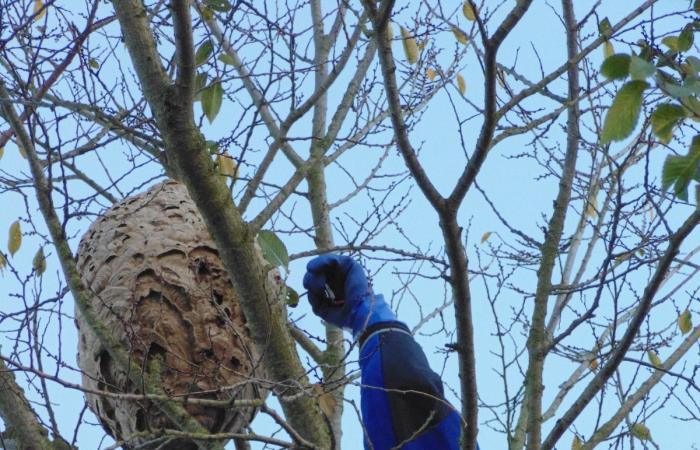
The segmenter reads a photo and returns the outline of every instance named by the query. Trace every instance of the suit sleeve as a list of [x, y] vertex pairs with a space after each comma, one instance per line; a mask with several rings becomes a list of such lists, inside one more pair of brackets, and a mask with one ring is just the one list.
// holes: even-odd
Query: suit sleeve
[[432, 371], [425, 355], [402, 322], [387, 322], [368, 329], [361, 338], [360, 363], [362, 371], [362, 411], [367, 437], [375, 450], [389, 449], [403, 443], [402, 449], [426, 449], [430, 448], [457, 449], [459, 438], [459, 416], [445, 400], [441, 376]]

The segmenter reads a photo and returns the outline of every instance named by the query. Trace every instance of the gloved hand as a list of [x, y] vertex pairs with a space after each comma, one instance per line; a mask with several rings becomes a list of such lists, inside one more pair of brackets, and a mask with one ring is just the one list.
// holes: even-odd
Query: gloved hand
[[[369, 326], [381, 322], [395, 321], [396, 317], [384, 300], [382, 295], [373, 294], [362, 267], [353, 259], [347, 256], [335, 254], [325, 254], [312, 259], [307, 266], [307, 272], [304, 277], [303, 284], [308, 291], [308, 296], [314, 313], [326, 321], [344, 329], [349, 329], [356, 338]], [[336, 297], [338, 304], [330, 302], [324, 293], [326, 288], [326, 284], [330, 285]]]

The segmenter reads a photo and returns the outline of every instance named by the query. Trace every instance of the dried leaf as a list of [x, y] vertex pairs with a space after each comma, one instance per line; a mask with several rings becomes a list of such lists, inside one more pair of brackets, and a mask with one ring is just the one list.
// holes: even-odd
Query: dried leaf
[[496, 71], [496, 75], [497, 81], [500, 87], [505, 88], [506, 88], [506, 83], [505, 81], [506, 79], [504, 70], [502, 68], [498, 67]]
[[419, 50], [417, 44], [415, 40], [407, 30], [402, 27], [400, 29], [402, 41], [406, 58], [409, 64], [415, 64], [418, 59]]
[[483, 234], [481, 237], [480, 243], [482, 243], [482, 244], [488, 240], [492, 234], [494, 232], [489, 231], [484, 233]]
[[647, 356], [649, 361], [653, 366], [658, 368], [662, 365], [662, 361], [661, 360], [656, 352], [652, 350], [648, 350], [647, 352]]
[[476, 14], [474, 9], [469, 1], [468, 0], [464, 2], [462, 9], [463, 14], [465, 18], [471, 21], [475, 21], [476, 19]]
[[230, 156], [226, 154], [218, 154], [216, 160], [220, 174], [236, 179], [238, 174], [238, 166], [236, 160]]
[[597, 207], [597, 199], [596, 197], [592, 197], [589, 201], [586, 208], [585, 214], [586, 216], [591, 218], [595, 218], [598, 216]]
[[591, 360], [590, 360], [588, 364], [589, 369], [593, 371], [594, 371], [598, 368], [599, 364], [598, 360], [595, 358]]
[[45, 16], [46, 12], [46, 8], [44, 8], [44, 5], [42, 0], [35, 0], [33, 13], [35, 14], [34, 18], [35, 22], [40, 20]]
[[[426, 72], [426, 76], [430, 81], [434, 80], [437, 74], [435, 70], [428, 68]], [[0, 156], [1, 158], [1, 154], [0, 152]]]
[[452, 31], [455, 36], [456, 40], [460, 43], [466, 46], [468, 42], [468, 38], [467, 34], [460, 29], [456, 27], [452, 27]]
[[313, 389], [314, 393], [318, 398], [319, 405], [323, 413], [327, 416], [331, 417], [335, 410], [337, 404], [336, 400], [330, 392], [326, 392], [320, 384], [314, 384]]
[[18, 251], [21, 246], [22, 240], [22, 235], [20, 222], [21, 221], [17, 220], [12, 223], [9, 229], [8, 250], [12, 257]]
[[0, 158], [1, 160], [4, 154], [4, 147], [0, 147]]
[[634, 436], [641, 440], [650, 440], [651, 436], [650, 431], [648, 427], [641, 423], [635, 423], [631, 426], [630, 430], [633, 436]]
[[46, 269], [46, 258], [42, 247], [40, 247], [34, 257], [32, 262], [32, 266], [34, 270], [38, 276], [42, 276]]
[[579, 450], [583, 447], [583, 443], [579, 437], [577, 436], [575, 436], [572, 442], [571, 449], [572, 450]]
[[690, 332], [693, 326], [692, 321], [691, 312], [687, 309], [680, 314], [677, 321], [678, 327], [682, 334], [686, 334]]
[[613, 55], [615, 51], [614, 48], [613, 44], [609, 41], [605, 41], [603, 47], [604, 58], [606, 59]]
[[466, 89], [466, 84], [464, 79], [461, 74], [457, 74], [456, 78], [458, 89], [461, 95], [465, 95]]

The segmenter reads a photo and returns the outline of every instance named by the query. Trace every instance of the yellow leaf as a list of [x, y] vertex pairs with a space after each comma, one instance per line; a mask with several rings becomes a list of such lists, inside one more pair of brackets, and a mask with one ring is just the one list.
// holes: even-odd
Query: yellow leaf
[[619, 265], [625, 261], [631, 258], [633, 254], [633, 252], [626, 252], [619, 255], [614, 258], [614, 265], [615, 267]]
[[392, 29], [391, 23], [387, 23], [386, 27], [387, 39], [388, 40], [390, 41], [393, 40], [394, 36], [393, 27]]
[[4, 271], [5, 266], [6, 268], [7, 262], [7, 261], [3, 253], [1, 251], [0, 253], [0, 273], [1, 275]]
[[631, 426], [630, 430], [633, 436], [634, 436], [641, 440], [650, 440], [651, 438], [650, 430], [644, 424], [640, 423], [635, 423]]
[[461, 74], [457, 74], [456, 78], [458, 89], [461, 95], [465, 95], [466, 89], [466, 84], [464, 79]]
[[476, 20], [476, 16], [475, 11], [470, 2], [469, 1], [465, 1], [462, 8], [463, 15], [469, 20], [471, 21], [475, 21]]
[[691, 331], [692, 327], [693, 327], [692, 323], [692, 319], [690, 311], [686, 309], [683, 313], [680, 314], [677, 321], [678, 327], [682, 334], [686, 334]]
[[422, 53], [428, 42], [428, 40], [427, 39], [423, 39], [418, 45], [419, 54], [420, 53]]
[[238, 167], [236, 162], [231, 156], [225, 155], [218, 155], [216, 159], [219, 169], [219, 173], [225, 176], [228, 176], [232, 178], [237, 178]]
[[464, 45], [468, 44], [468, 36], [463, 31], [456, 27], [452, 27], [452, 31], [456, 38], [458, 42]]
[[489, 231], [484, 233], [483, 234], [480, 241], [482, 243], [486, 242], [490, 237], [492, 233], [493, 232]]
[[594, 371], [597, 369], [599, 364], [597, 359], [595, 358], [591, 360], [590, 360], [588, 364], [589, 368], [590, 369]]
[[41, 246], [33, 258], [32, 266], [38, 276], [42, 276], [46, 269], [46, 260], [44, 252]]
[[[437, 74], [435, 70], [433, 69], [427, 69], [426, 73], [426, 77], [430, 80], [434, 80]], [[1, 153], [0, 156], [1, 158]]]
[[38, 21], [44, 17], [46, 13], [46, 8], [44, 8], [43, 1], [41, 0], [35, 0], [34, 5], [34, 9], [33, 13], [35, 14], [34, 19], [36, 21]]
[[1, 160], [4, 154], [4, 147], [0, 147], [0, 158]]
[[579, 450], [583, 447], [583, 443], [579, 437], [577, 436], [575, 436], [572, 442], [571, 449], [572, 450]]
[[11, 257], [19, 250], [22, 241], [22, 237], [20, 221], [16, 219], [16, 221], [12, 223], [9, 229], [8, 247]]
[[335, 410], [337, 404], [336, 400], [330, 392], [326, 392], [320, 384], [314, 384], [313, 387], [314, 392], [318, 397], [319, 405], [321, 409], [325, 415], [331, 417]]
[[647, 356], [649, 361], [653, 366], [658, 368], [662, 365], [662, 361], [661, 360], [656, 352], [652, 350], [648, 350], [647, 352]]
[[408, 31], [401, 27], [400, 30], [402, 38], [403, 45], [406, 58], [409, 64], [415, 64], [418, 59], [419, 50], [417, 44], [415, 40]]
[[498, 85], [499, 84], [502, 88], [506, 88], [505, 77], [505, 73], [502, 68], [498, 67], [496, 72]]
[[606, 41], [605, 40], [603, 49], [604, 55], [604, 59], [606, 59], [614, 54], [614, 49], [613, 45], [610, 41]]
[[586, 208], [585, 215], [588, 217], [594, 218], [598, 216], [597, 207], [597, 200], [594, 196], [588, 203]]
[[89, 66], [94, 69], [99, 69], [100, 65], [98, 61], [96, 59], [90, 58], [88, 61]]

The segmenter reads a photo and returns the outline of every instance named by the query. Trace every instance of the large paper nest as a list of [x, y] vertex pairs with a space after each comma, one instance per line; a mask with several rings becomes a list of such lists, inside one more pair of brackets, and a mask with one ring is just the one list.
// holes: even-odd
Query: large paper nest
[[[129, 353], [134, 363], [145, 369], [155, 360], [161, 368], [162, 387], [167, 395], [224, 400], [263, 398], [266, 394], [255, 381], [263, 378], [263, 369], [246, 327], [246, 321], [214, 243], [185, 187], [177, 182], [166, 181], [137, 196], [128, 198], [113, 207], [94, 223], [83, 237], [78, 250], [78, 265], [83, 281], [92, 293], [91, 303], [95, 314]], [[109, 434], [119, 440], [127, 439], [126, 448], [145, 445], [146, 439], [129, 439], [136, 434], [175, 427], [152, 402], [87, 394], [88, 404]], [[79, 331], [79, 364], [83, 372], [83, 386], [89, 389], [117, 393], [142, 394], [141, 386], [133, 384], [122, 367], [118, 367], [101, 345], [82, 315], [76, 310], [76, 320]], [[255, 408], [223, 408], [184, 403], [186, 410], [211, 432], [236, 432], [245, 427], [255, 414]], [[145, 448], [185, 449], [195, 448], [192, 442], [177, 440], [165, 444], [160, 440]], [[279, 275], [271, 271], [267, 280], [267, 291], [280, 289]]]

